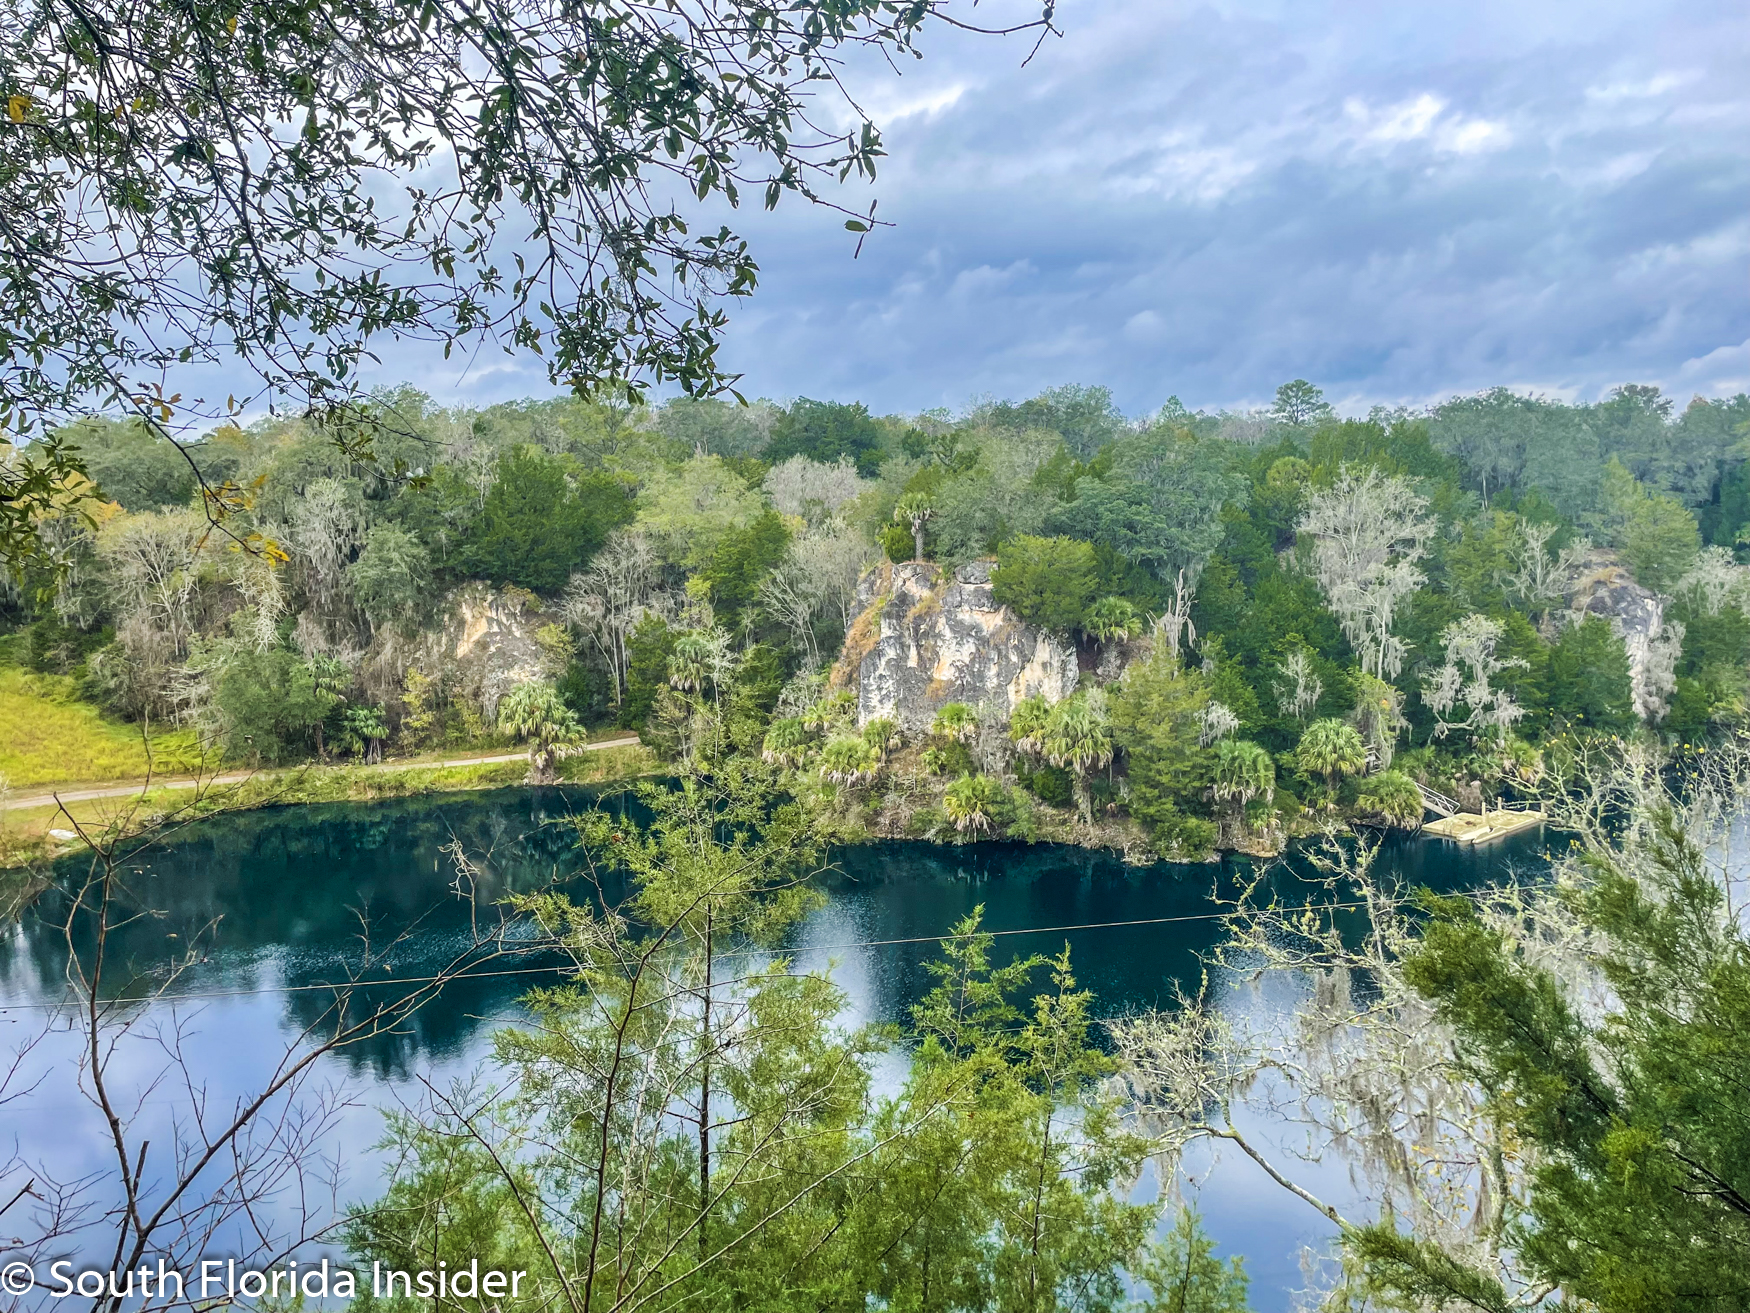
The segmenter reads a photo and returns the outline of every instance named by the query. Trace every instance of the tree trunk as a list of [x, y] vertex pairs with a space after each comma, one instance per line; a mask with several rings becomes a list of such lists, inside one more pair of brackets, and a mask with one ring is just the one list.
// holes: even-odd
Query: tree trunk
[[915, 559], [920, 561], [924, 559], [924, 535], [923, 520], [914, 520], [912, 525], [914, 538]]
[[707, 907], [704, 942], [704, 990], [701, 1015], [701, 1076], [699, 1114], [699, 1203], [698, 1245], [701, 1262], [709, 1255], [707, 1227], [710, 1199], [710, 1100], [711, 1012], [713, 953], [713, 915]]

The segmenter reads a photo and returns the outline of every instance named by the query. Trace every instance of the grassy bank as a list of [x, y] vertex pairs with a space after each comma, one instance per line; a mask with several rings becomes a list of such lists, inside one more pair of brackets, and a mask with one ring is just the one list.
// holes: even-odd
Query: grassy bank
[[[147, 772], [147, 746], [140, 727], [105, 717], [98, 708], [80, 700], [72, 677], [37, 673], [10, 666], [0, 666], [0, 724], [6, 728], [0, 739], [0, 775], [14, 792], [71, 780], [97, 783], [143, 777]], [[185, 773], [200, 768], [201, 750], [193, 730], [181, 729], [151, 735], [151, 752], [155, 769], [161, 773]]]
[[[163, 816], [195, 817], [268, 806], [371, 800], [505, 787], [521, 783], [528, 773], [526, 760], [459, 766], [407, 766], [403, 767], [313, 766], [278, 772], [262, 772], [245, 780], [199, 788], [155, 788], [142, 794], [69, 803], [64, 812], [52, 805], [0, 812], [0, 869], [18, 869], [76, 847], [78, 840], [56, 839], [50, 830], [72, 831], [69, 816], [82, 828], [97, 832], [123, 827], [137, 830]], [[651, 749], [635, 745], [581, 753], [562, 762], [562, 777], [567, 783], [585, 784], [632, 778], [652, 771], [657, 763]]]

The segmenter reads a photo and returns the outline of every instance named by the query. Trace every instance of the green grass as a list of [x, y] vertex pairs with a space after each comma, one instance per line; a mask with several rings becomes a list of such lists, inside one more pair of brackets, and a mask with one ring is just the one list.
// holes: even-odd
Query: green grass
[[[0, 776], [13, 791], [49, 784], [137, 779], [147, 774], [147, 753], [139, 728], [106, 718], [97, 707], [79, 700], [72, 677], [34, 673], [15, 667], [0, 666], [0, 759]], [[160, 773], [185, 773], [199, 768], [201, 753], [194, 731], [183, 729], [152, 735], [153, 769]]]
[[[182, 819], [267, 806], [382, 799], [437, 793], [498, 788], [518, 784], [527, 776], [527, 760], [464, 766], [417, 766], [383, 769], [354, 766], [308, 767], [261, 773], [242, 783], [210, 786], [202, 790], [160, 788], [142, 798], [135, 796], [88, 800], [70, 804], [67, 809], [80, 825], [98, 833], [117, 828], [135, 832], [162, 814]], [[48, 836], [50, 828], [69, 828], [68, 816], [52, 806], [0, 811], [0, 873], [46, 861], [66, 847]], [[599, 750], [569, 758], [562, 763], [561, 777], [570, 784], [632, 779], [657, 769], [655, 754], [642, 745]], [[0, 880], [0, 924], [4, 924], [6, 889]]]

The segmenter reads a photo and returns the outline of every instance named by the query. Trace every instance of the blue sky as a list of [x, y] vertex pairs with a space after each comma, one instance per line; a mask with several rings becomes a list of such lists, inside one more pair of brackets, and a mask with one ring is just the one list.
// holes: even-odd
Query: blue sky
[[[853, 72], [858, 93], [884, 128], [891, 157], [875, 185], [844, 188], [848, 205], [879, 196], [883, 228], [856, 259], [839, 217], [798, 204], [738, 217], [764, 269], [757, 297], [736, 307], [722, 356], [752, 395], [863, 400], [880, 412], [963, 406], [982, 395], [1020, 397], [1066, 381], [1108, 385], [1127, 413], [1146, 413], [1175, 393], [1191, 408], [1259, 405], [1288, 377], [1310, 377], [1346, 410], [1427, 401], [1500, 383], [1585, 400], [1625, 381], [1657, 382], [1681, 396], [1750, 390], [1750, 10], [1740, 0], [1420, 3], [1164, 3], [1159, 0], [1066, 0], [1057, 11], [1065, 33], [1023, 68], [1024, 43], [943, 33], [900, 78], [872, 67]], [[384, 363], [444, 399], [480, 403], [549, 391], [539, 373], [486, 351], [469, 372], [413, 356]], [[979, 14], [1019, 13], [1019, 0], [986, 1]]]

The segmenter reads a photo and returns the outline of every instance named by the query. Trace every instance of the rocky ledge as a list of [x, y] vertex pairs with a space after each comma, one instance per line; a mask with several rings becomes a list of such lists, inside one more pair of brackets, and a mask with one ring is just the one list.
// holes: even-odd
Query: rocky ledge
[[1024, 621], [995, 601], [991, 581], [992, 562], [982, 561], [960, 566], [948, 580], [932, 562], [882, 563], [865, 575], [858, 586], [858, 616], [848, 631], [845, 648], [833, 673], [833, 687], [855, 690], [859, 725], [878, 717], [892, 718], [907, 734], [923, 733], [940, 707], [951, 702], [993, 706], [1006, 716], [1022, 698], [1038, 695], [1053, 703], [1074, 693], [1079, 675], [1075, 649], [1067, 641]]

